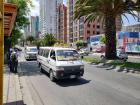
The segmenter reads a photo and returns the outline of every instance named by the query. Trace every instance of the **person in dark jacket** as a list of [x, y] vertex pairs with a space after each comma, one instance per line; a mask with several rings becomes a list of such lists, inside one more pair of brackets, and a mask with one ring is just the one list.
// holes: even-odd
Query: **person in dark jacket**
[[10, 62], [11, 66], [10, 64], [11, 70], [11, 72], [17, 73], [18, 61], [18, 56], [16, 52], [14, 50], [11, 54], [10, 58]]

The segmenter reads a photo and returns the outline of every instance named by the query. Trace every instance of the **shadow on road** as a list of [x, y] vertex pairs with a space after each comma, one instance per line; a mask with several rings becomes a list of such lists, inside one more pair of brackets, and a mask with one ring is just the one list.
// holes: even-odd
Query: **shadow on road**
[[[18, 71], [19, 75], [22, 76], [32, 76], [39, 75], [43, 75], [40, 71], [40, 67], [39, 69], [38, 65], [36, 61], [31, 61], [27, 62], [27, 61], [24, 62], [25, 61], [21, 62], [20, 62], [19, 66], [20, 64]], [[21, 70], [20, 71], [20, 69], [21, 69]]]
[[57, 80], [56, 84], [62, 87], [75, 86], [79, 85], [83, 85], [88, 83], [92, 80], [87, 80], [83, 78], [78, 78], [80, 79], [67, 79], [61, 80]]

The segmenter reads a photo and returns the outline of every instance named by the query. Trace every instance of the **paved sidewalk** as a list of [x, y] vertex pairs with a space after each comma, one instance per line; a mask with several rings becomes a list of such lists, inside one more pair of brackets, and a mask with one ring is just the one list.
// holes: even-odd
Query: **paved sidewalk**
[[4, 89], [3, 94], [3, 101], [4, 105], [25, 105], [23, 101], [22, 93], [21, 89], [20, 82], [18, 74], [11, 73], [8, 66], [6, 64], [4, 67], [4, 83], [3, 87], [4, 85], [3, 91]]

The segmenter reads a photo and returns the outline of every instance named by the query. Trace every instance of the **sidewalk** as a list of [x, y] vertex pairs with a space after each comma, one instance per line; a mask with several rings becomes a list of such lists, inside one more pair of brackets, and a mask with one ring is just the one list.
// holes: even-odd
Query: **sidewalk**
[[21, 89], [20, 82], [18, 74], [10, 73], [9, 67], [6, 65], [4, 65], [4, 78], [3, 93], [3, 101], [4, 105], [25, 105], [23, 101], [23, 99]]

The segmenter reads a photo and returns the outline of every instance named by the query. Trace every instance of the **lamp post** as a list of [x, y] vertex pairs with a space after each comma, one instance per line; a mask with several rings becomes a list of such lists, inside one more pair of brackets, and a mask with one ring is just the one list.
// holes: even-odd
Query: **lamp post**
[[3, 72], [4, 58], [4, 54], [3, 56], [4, 52], [4, 23], [3, 25], [4, 19], [4, 14], [3, 16], [4, 12], [4, 0], [0, 0], [0, 105], [3, 105]]

